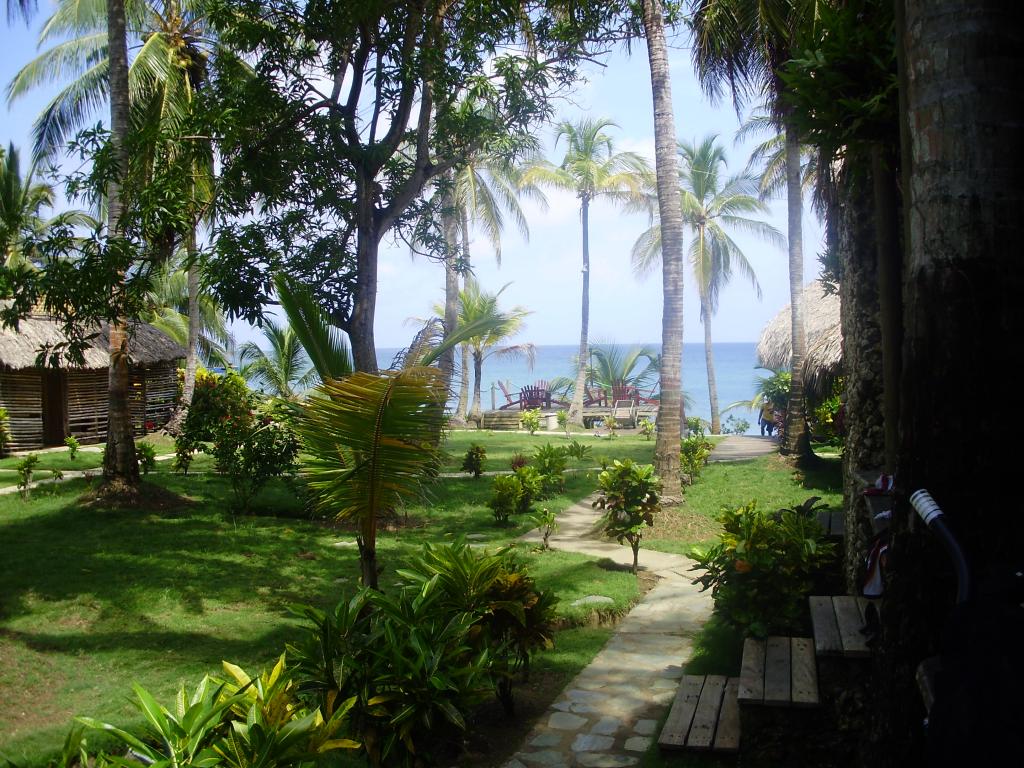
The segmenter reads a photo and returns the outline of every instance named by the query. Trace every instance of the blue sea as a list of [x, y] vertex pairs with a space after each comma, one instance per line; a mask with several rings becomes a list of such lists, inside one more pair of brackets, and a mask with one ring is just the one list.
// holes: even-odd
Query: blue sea
[[[536, 346], [535, 364], [531, 372], [525, 360], [515, 360], [492, 357], [484, 361], [482, 381], [481, 404], [484, 409], [491, 408], [491, 392], [494, 387], [496, 405], [500, 407], [505, 401], [496, 383], [502, 381], [510, 383], [509, 392], [516, 392], [523, 386], [539, 380], [550, 380], [559, 376], [574, 377], [573, 359], [578, 350], [578, 345]], [[756, 342], [713, 344], [714, 358], [720, 410], [733, 402], [744, 400], [749, 402], [756, 392], [755, 377], [765, 371], [756, 369]], [[683, 388], [693, 401], [693, 405], [687, 408], [687, 415], [710, 420], [710, 411], [704, 345], [700, 343], [686, 343], [683, 350]], [[755, 414], [748, 408], [736, 408], [724, 415], [733, 415], [750, 423], [749, 434], [758, 432]], [[379, 364], [384, 368], [389, 366], [398, 349], [378, 349]], [[660, 352], [660, 344], [642, 344]], [[624, 349], [629, 350], [634, 345], [620, 345]]]

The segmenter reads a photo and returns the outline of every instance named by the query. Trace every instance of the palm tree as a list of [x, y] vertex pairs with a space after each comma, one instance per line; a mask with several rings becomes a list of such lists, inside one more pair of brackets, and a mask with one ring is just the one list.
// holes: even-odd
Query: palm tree
[[422, 482], [432, 476], [440, 461], [434, 446], [443, 424], [444, 384], [441, 370], [419, 366], [380, 374], [357, 372], [346, 378], [329, 380], [317, 390], [325, 396], [308, 398], [297, 427], [312, 458], [305, 465], [304, 472], [315, 508], [337, 518], [356, 521], [362, 585], [376, 589], [378, 585], [376, 536], [380, 518], [418, 491]]
[[267, 388], [272, 395], [295, 402], [305, 390], [316, 385], [320, 380], [295, 332], [287, 325], [279, 325], [269, 319], [261, 331], [269, 346], [269, 352], [263, 350], [255, 342], [248, 342], [241, 346], [239, 352], [240, 373], [246, 380]]
[[795, 32], [812, 13], [817, 0], [694, 0], [692, 20], [694, 36], [693, 54], [699, 79], [710, 94], [716, 97], [729, 86], [737, 105], [746, 95], [769, 96], [772, 113], [785, 134], [786, 182], [788, 215], [789, 271], [792, 320], [792, 363], [793, 379], [782, 451], [803, 458], [810, 453], [805, 413], [803, 368], [806, 346], [802, 299], [803, 281], [801, 154], [798, 132], [781, 98], [783, 85], [777, 70], [791, 57]]
[[592, 350], [591, 355], [593, 363], [591, 367], [590, 376], [597, 385], [608, 390], [618, 386], [626, 386], [640, 388], [647, 386], [654, 379], [658, 379], [660, 358], [655, 349], [648, 347], [634, 347], [626, 350], [616, 345], [597, 345]]
[[481, 390], [482, 368], [484, 360], [494, 355], [505, 357], [526, 357], [530, 368], [533, 366], [534, 348], [533, 344], [499, 345], [522, 330], [524, 318], [531, 313], [519, 306], [504, 312], [498, 307], [498, 299], [508, 285], [493, 294], [483, 291], [475, 279], [468, 279], [466, 287], [460, 294], [459, 326], [463, 329], [478, 327], [482, 330], [467, 340], [473, 362], [474, 377], [472, 405], [469, 418], [479, 423], [481, 416]]
[[25, 176], [21, 175], [19, 151], [11, 143], [6, 151], [0, 148], [0, 255], [7, 266], [30, 261], [30, 254], [26, 253], [26, 235], [37, 234], [47, 225], [41, 215], [42, 209], [53, 205], [55, 197], [51, 186], [38, 180], [35, 175], [36, 163], [31, 163]]
[[655, 449], [655, 466], [663, 482], [662, 501], [667, 506], [681, 499], [682, 493], [679, 444], [685, 419], [682, 381], [683, 311], [683, 228], [681, 204], [677, 186], [676, 130], [671, 89], [670, 69], [664, 30], [664, 13], [661, 0], [642, 0], [642, 19], [647, 45], [652, 88], [655, 140], [656, 178], [660, 219], [663, 223], [662, 289], [663, 293], [662, 347], [663, 360], [660, 370], [661, 403], [658, 412], [658, 427]]
[[[759, 109], [750, 114], [740, 127], [735, 136], [735, 142], [738, 143], [755, 134], [771, 133], [752, 150], [745, 171], [758, 177], [758, 193], [762, 199], [771, 199], [782, 193], [786, 187], [786, 153], [785, 134], [777, 132], [777, 127], [771, 116]], [[819, 154], [813, 146], [801, 145], [801, 188], [804, 195], [815, 193], [818, 180], [818, 166]]]
[[[192, 290], [189, 284], [191, 268], [186, 257], [164, 266], [156, 275], [148, 297], [149, 311], [143, 319], [148, 323], [158, 328], [184, 347], [195, 344], [195, 352], [205, 365], [228, 366], [233, 339], [227, 327], [227, 317], [210, 293], [198, 292], [197, 300], [192, 299]], [[194, 324], [188, 314], [194, 305], [200, 321]], [[195, 339], [190, 338], [190, 329], [195, 326], [199, 329]]]
[[[679, 148], [683, 166], [681, 176], [684, 220], [694, 234], [689, 251], [689, 259], [700, 302], [710, 400], [711, 430], [717, 435], [721, 427], [714, 365], [711, 320], [717, 309], [720, 291], [730, 281], [734, 267], [750, 280], [759, 298], [761, 291], [752, 266], [726, 230], [746, 230], [782, 247], [785, 238], [773, 227], [746, 214], [767, 214], [767, 207], [757, 196], [757, 180], [747, 172], [723, 180], [720, 171], [726, 164], [724, 149], [716, 144], [716, 137], [710, 135], [698, 146], [681, 141]], [[634, 270], [639, 273], [647, 272], [660, 255], [660, 226], [655, 224], [638, 238], [632, 251]]]
[[583, 394], [586, 376], [588, 355], [590, 258], [589, 247], [589, 211], [592, 200], [603, 198], [624, 202], [640, 197], [644, 178], [650, 174], [648, 164], [638, 155], [631, 152], [615, 152], [613, 141], [603, 130], [616, 124], [604, 118], [595, 120], [585, 119], [577, 123], [563, 122], [556, 128], [555, 147], [564, 137], [567, 149], [558, 167], [545, 160], [534, 161], [523, 171], [524, 182], [572, 192], [579, 198], [582, 224], [582, 250], [583, 270], [581, 331], [575, 385], [569, 411], [570, 423], [582, 425]]

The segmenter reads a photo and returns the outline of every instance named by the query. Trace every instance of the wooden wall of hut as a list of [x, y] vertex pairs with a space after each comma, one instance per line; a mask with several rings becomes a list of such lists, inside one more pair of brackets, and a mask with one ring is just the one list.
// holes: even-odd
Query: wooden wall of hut
[[[109, 372], [105, 369], [91, 370], [72, 370], [64, 372], [65, 412], [64, 434], [72, 435], [82, 444], [100, 443], [106, 439], [108, 405], [107, 390]], [[0, 405], [8, 409], [11, 438], [10, 450], [32, 450], [44, 447], [43, 379], [40, 370], [0, 371]], [[173, 360], [133, 369], [131, 392], [129, 398], [134, 433], [139, 436], [163, 427], [170, 418], [178, 397], [177, 365]]]
[[43, 445], [42, 390], [42, 381], [40, 372], [32, 369], [17, 371], [0, 371], [0, 405], [8, 410], [8, 428], [11, 440], [8, 448], [13, 451], [37, 448]]

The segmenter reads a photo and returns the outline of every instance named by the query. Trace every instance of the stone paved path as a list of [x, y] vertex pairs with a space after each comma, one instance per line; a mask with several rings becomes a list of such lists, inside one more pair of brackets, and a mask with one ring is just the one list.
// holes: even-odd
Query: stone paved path
[[716, 445], [710, 456], [710, 461], [733, 461], [746, 460], [777, 452], [779, 448], [779, 441], [777, 437], [742, 435], [732, 435], [726, 437]]

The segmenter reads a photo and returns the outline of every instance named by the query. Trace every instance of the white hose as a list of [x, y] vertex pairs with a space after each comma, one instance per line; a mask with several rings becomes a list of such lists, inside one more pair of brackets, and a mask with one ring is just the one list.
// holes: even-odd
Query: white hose
[[943, 512], [927, 490], [923, 489], [919, 489], [910, 496], [910, 501], [912, 505], [926, 525], [930, 525], [937, 518], [943, 516]]

